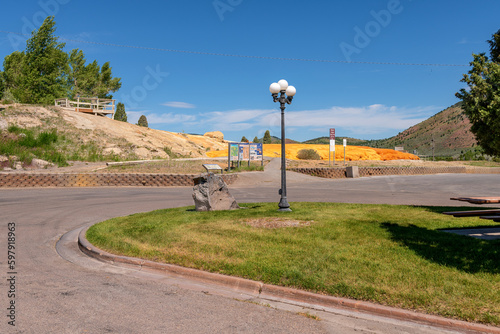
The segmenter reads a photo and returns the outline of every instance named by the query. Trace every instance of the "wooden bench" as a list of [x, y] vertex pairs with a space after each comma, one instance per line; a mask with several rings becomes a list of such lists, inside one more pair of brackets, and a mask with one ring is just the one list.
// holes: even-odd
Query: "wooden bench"
[[89, 108], [75, 108], [75, 111], [86, 113], [94, 113], [94, 110]]

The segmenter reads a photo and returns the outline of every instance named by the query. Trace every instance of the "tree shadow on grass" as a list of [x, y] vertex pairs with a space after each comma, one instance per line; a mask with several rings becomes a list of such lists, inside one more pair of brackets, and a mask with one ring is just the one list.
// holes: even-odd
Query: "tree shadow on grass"
[[387, 222], [380, 225], [385, 229], [391, 233], [391, 239], [400, 244], [407, 247], [423, 258], [445, 266], [457, 268], [459, 270], [469, 273], [477, 273], [481, 272], [495, 274], [500, 274], [500, 240], [483, 240], [434, 230], [430, 230], [413, 225], [403, 226]]

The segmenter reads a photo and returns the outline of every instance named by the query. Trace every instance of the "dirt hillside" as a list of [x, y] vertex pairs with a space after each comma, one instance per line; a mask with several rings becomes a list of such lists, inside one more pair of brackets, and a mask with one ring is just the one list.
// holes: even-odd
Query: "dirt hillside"
[[176, 157], [206, 157], [206, 152], [227, 149], [227, 144], [219, 134], [213, 135], [208, 134], [204, 136], [184, 134], [151, 129], [124, 122], [116, 121], [109, 118], [67, 110], [53, 106], [46, 107], [14, 104], [16, 105], [0, 105], [0, 130], [5, 129], [9, 126], [14, 125], [24, 128], [36, 127], [45, 130], [56, 129], [60, 133], [77, 139], [77, 144], [84, 145], [92, 144], [98, 146], [104, 154], [113, 154], [128, 159], [132, 158], [143, 159]]

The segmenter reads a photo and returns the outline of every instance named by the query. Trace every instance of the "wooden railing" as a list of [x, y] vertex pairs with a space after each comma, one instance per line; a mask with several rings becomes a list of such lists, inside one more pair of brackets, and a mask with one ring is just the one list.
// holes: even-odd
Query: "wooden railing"
[[96, 115], [106, 116], [107, 115], [114, 115], [115, 111], [115, 101], [117, 100], [111, 99], [90, 98], [84, 97], [78, 97], [76, 101], [72, 101], [66, 98], [56, 99], [55, 101], [55, 105], [64, 108], [68, 109], [72, 109], [78, 112], [92, 113]]

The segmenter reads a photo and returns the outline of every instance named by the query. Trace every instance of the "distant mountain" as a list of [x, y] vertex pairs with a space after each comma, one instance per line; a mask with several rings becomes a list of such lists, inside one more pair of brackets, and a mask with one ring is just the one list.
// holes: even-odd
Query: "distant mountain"
[[397, 135], [388, 139], [365, 141], [362, 145], [381, 148], [389, 148], [402, 147], [407, 151], [411, 153], [415, 150], [418, 155], [432, 155], [432, 145], [434, 145], [434, 156], [456, 156], [469, 150], [477, 146], [477, 142], [474, 135], [470, 130], [471, 125], [469, 120], [464, 113], [460, 102], [442, 111], [426, 120], [403, 131]]
[[[359, 145], [364, 143], [367, 141], [348, 137], [336, 137], [335, 140], [336, 145], [343, 145], [343, 139], [347, 139], [348, 146], [349, 145]], [[327, 144], [331, 143], [329, 137], [325, 136], [324, 137], [320, 137], [302, 142], [305, 144]]]
[[[459, 102], [424, 121], [405, 130], [393, 137], [379, 140], [363, 140], [351, 138], [347, 138], [348, 145], [366, 146], [380, 148], [388, 148], [403, 147], [404, 150], [410, 153], [416, 152], [419, 155], [432, 155], [432, 144], [434, 144], [434, 156], [457, 156], [468, 151], [477, 146], [477, 142], [474, 135], [470, 130], [470, 121], [464, 113]], [[329, 144], [329, 137], [325, 136], [305, 141], [306, 144]], [[343, 136], [336, 139], [336, 145], [342, 145]]]
[[[271, 143], [274, 144], [280, 144], [282, 139], [275, 136], [271, 136]], [[287, 138], [285, 140], [286, 145], [287, 144], [289, 144], [300, 143], [300, 142]], [[261, 143], [263, 142], [263, 138], [260, 138], [259, 141]]]

